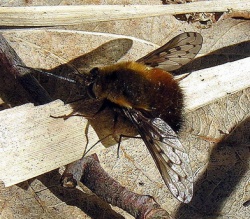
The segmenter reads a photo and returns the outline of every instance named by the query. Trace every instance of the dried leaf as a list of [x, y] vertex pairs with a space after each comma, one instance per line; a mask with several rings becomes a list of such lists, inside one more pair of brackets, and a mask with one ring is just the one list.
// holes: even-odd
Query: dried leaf
[[[111, 147], [104, 151], [99, 156], [101, 163], [110, 174], [126, 187], [138, 193], [152, 195], [168, 211], [177, 218], [209, 218], [222, 217], [247, 218], [249, 209], [243, 204], [250, 199], [249, 170], [249, 118], [250, 112], [249, 98], [250, 88], [230, 94], [225, 97], [201, 108], [185, 114], [185, 126], [181, 135], [181, 139], [189, 152], [192, 166], [195, 177], [195, 195], [190, 205], [182, 205], [173, 197], [165, 186], [160, 175], [156, 170], [152, 159], [141, 140], [137, 139], [130, 139], [122, 142], [120, 152], [120, 159], [116, 157], [117, 147]], [[75, 217], [90, 218], [86, 214], [96, 218], [123, 218], [130, 218], [132, 217], [118, 209], [113, 210], [87, 190], [83, 193], [78, 190], [66, 191], [58, 187], [59, 176], [55, 170], [38, 178], [41, 181], [33, 180], [6, 189], [2, 187], [0, 191], [1, 203], [1, 218], [21, 218], [26, 217], [33, 218], [64, 218]], [[88, 52], [114, 37], [106, 35], [85, 35], [79, 32], [62, 30], [10, 30], [3, 33], [27, 65], [33, 67], [50, 69]], [[152, 18], [96, 23], [66, 28], [122, 34], [138, 37], [162, 45], [174, 36], [183, 31], [198, 31], [195, 27], [185, 23], [181, 23], [171, 16], [163, 16]], [[249, 47], [250, 29], [249, 21], [228, 19], [220, 22], [205, 30], [198, 30], [204, 38], [204, 42], [201, 54], [205, 55], [210, 52], [235, 44], [246, 43], [244, 48]], [[156, 48], [153, 44], [134, 42], [135, 44], [133, 48], [124, 59], [131, 59], [136, 60]], [[228, 56], [228, 51], [221, 52], [210, 62], [212, 66], [217, 64], [222, 58]], [[242, 55], [242, 50], [238, 54], [232, 49], [229, 57]], [[204, 66], [204, 62], [208, 62], [206, 58], [200, 64], [200, 69]], [[250, 56], [247, 49], [244, 57]], [[232, 68], [232, 72], [238, 70]], [[226, 57], [223, 63], [227, 62]]]

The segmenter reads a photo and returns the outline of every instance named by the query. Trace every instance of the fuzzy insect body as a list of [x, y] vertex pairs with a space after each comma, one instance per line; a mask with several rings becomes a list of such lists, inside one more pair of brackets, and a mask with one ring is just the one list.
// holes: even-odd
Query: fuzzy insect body
[[171, 71], [179, 68], [192, 60], [200, 50], [202, 43], [202, 38], [200, 34], [193, 32], [188, 32], [179, 35], [172, 39], [165, 45], [136, 61], [123, 62], [101, 68], [93, 68], [90, 72], [87, 85], [87, 88], [92, 97], [110, 103], [120, 110], [123, 116], [127, 118], [135, 127], [143, 140], [154, 160], [160, 172], [165, 183], [173, 195], [182, 202], [187, 203], [191, 201], [193, 194], [193, 176], [190, 164], [189, 158], [184, 147], [180, 142], [176, 133], [180, 129], [182, 115], [183, 103], [183, 93], [178, 83], [168, 71]]

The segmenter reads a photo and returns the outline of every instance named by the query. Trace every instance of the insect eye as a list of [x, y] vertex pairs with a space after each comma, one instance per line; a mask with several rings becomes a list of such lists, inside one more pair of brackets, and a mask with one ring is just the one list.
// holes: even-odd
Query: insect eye
[[87, 93], [90, 98], [95, 99], [96, 99], [96, 96], [94, 92], [95, 84], [96, 83], [91, 83], [87, 88]]
[[91, 68], [90, 73], [93, 78], [93, 79], [99, 75], [99, 69], [100, 68], [96, 67], [92, 69]]

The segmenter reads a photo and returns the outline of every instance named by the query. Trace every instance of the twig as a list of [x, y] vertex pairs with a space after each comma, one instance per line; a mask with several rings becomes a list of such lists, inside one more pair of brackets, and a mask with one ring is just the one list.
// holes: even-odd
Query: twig
[[200, 12], [217, 12], [240, 11], [244, 10], [249, 12], [250, 8], [250, 4], [249, 0], [218, 0], [216, 1], [202, 1], [185, 4], [163, 5], [104, 5], [60, 6], [48, 6], [26, 7], [0, 7], [0, 26], [47, 26], [74, 25], [84, 23], [127, 19], [167, 15], [173, 15]]
[[162, 218], [171, 219], [172, 217], [163, 209], [160, 206], [151, 196], [141, 195], [135, 193], [128, 190], [119, 183], [109, 176], [100, 165], [96, 154], [83, 158], [68, 165], [65, 171], [62, 176], [61, 182], [63, 186], [71, 188], [76, 186], [78, 180], [86, 186], [98, 196], [107, 202], [113, 205], [123, 209], [138, 219], [143, 219]]
[[25, 66], [25, 65], [18, 55], [1, 34], [0, 35], [0, 63], [1, 69], [13, 75], [17, 80], [29, 94], [34, 101], [35, 103], [42, 104], [48, 103], [52, 101], [52, 99], [47, 92], [31, 74], [29, 69], [26, 69], [18, 66]]

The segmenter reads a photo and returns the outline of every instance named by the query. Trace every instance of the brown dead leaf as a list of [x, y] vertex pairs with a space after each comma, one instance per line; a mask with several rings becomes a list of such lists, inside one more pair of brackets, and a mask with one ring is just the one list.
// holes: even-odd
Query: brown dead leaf
[[[250, 199], [249, 170], [249, 98], [250, 89], [246, 89], [227, 96], [210, 104], [185, 115], [185, 126], [181, 134], [181, 139], [189, 152], [192, 166], [195, 177], [195, 192], [193, 201], [188, 205], [182, 205], [169, 193], [143, 143], [138, 139], [130, 139], [122, 142], [119, 160], [116, 156], [116, 147], [110, 147], [98, 156], [105, 170], [126, 187], [138, 193], [152, 195], [168, 211], [177, 218], [215, 218], [223, 217], [246, 219], [249, 214], [249, 207], [244, 207], [243, 203]], [[36, 180], [30, 180], [19, 185], [8, 188], [1, 187], [0, 194], [0, 200], [1, 218], [90, 218], [133, 218], [118, 208], [111, 208], [88, 191], [83, 192], [79, 190], [67, 191], [57, 186], [59, 181], [59, 174], [55, 171], [43, 175]], [[170, 15], [158, 17], [87, 24], [71, 27], [64, 27], [64, 29], [84, 30], [100, 32], [122, 34], [136, 37], [162, 45], [178, 33], [186, 31], [198, 31], [204, 36], [204, 45], [200, 53], [203, 55], [222, 48], [248, 41], [245, 45], [249, 48], [250, 32], [249, 21], [236, 20], [230, 19], [216, 23], [210, 29], [200, 30], [184, 22], [178, 21]], [[50, 29], [39, 30], [12, 30], [4, 31], [4, 35], [28, 66], [50, 69], [88, 52], [102, 44], [114, 38], [114, 36], [99, 34], [89, 35], [82, 32]], [[135, 43], [131, 51], [122, 59], [137, 59], [154, 49], [155, 45], [148, 43], [134, 41]], [[210, 66], [217, 65], [222, 56], [228, 56], [226, 52], [217, 55]], [[242, 56], [242, 50], [238, 53], [232, 52], [229, 56]], [[219, 143], [215, 144], [207, 139], [219, 140]], [[246, 50], [244, 57], [249, 56], [249, 50]], [[206, 58], [200, 64], [208, 62]], [[6, 6], [7, 2], [0, 3]]]

